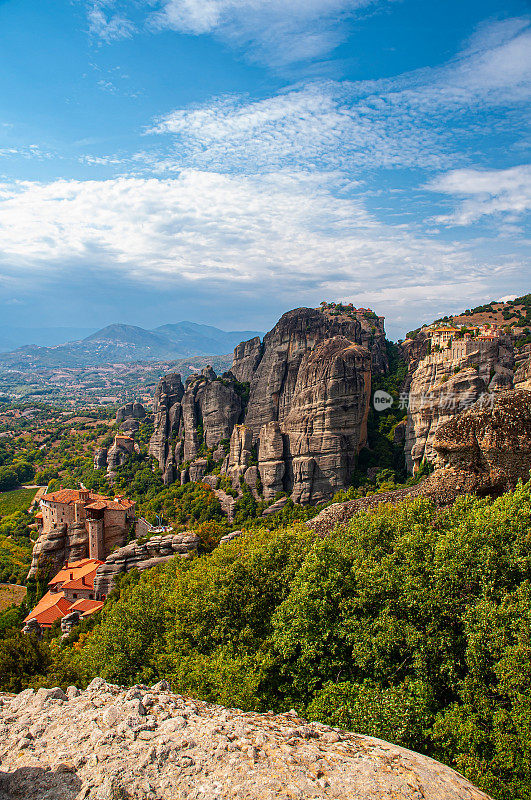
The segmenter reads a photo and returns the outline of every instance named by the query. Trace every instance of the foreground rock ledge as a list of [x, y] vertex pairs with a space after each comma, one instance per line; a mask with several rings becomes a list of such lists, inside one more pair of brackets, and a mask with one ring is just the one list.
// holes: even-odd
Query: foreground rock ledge
[[66, 695], [59, 689], [27, 690], [18, 695], [0, 695], [0, 800], [159, 800], [249, 798], [290, 800], [312, 798], [348, 800], [490, 800], [455, 771], [429, 758], [373, 738], [357, 735], [316, 723], [307, 724], [292, 712], [282, 715], [246, 713], [196, 701], [171, 693], [164, 681], [151, 688], [142, 685], [125, 690], [96, 678], [83, 693], [71, 686]]

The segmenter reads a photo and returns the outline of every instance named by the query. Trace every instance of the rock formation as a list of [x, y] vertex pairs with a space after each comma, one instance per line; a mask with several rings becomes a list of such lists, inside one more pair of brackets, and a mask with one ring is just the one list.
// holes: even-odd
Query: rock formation
[[179, 427], [181, 414], [181, 400], [184, 394], [184, 388], [179, 374], [172, 373], [165, 376], [159, 381], [154, 398], [154, 432], [150, 440], [148, 452], [158, 461], [160, 467], [163, 471], [163, 478], [166, 485], [175, 481], [174, 456], [172, 447], [174, 434]]
[[527, 390], [531, 390], [531, 357], [521, 362], [514, 375], [514, 384], [515, 388]]
[[468, 493], [496, 496], [515, 487], [519, 480], [529, 481], [531, 466], [531, 391], [521, 390], [498, 392], [491, 407], [479, 401], [470, 409], [462, 412], [438, 427], [433, 442], [441, 468], [431, 475], [424, 485], [424, 493], [434, 496], [439, 502], [452, 502], [459, 494]]
[[68, 525], [64, 523], [60, 523], [53, 526], [51, 530], [40, 535], [33, 548], [32, 561], [27, 578], [34, 578], [39, 570], [46, 574], [55, 575], [62, 567], [65, 562], [72, 562], [88, 557], [88, 535], [84, 523], [75, 523]]
[[27, 690], [17, 695], [0, 695], [0, 794], [3, 800], [118, 800], [191, 800], [195, 798], [234, 800], [245, 797], [249, 800], [311, 800], [374, 800], [385, 797], [400, 800], [489, 800], [488, 796], [450, 768], [427, 757], [377, 739], [301, 719], [293, 712], [279, 715], [251, 713], [210, 704], [174, 694], [164, 681], [151, 688], [140, 684], [128, 690], [108, 684], [96, 677], [83, 692], [70, 686], [65, 694], [60, 688]]
[[[296, 502], [311, 502], [330, 497], [336, 490], [347, 485], [359, 451], [366, 441], [366, 422], [370, 398], [372, 370], [385, 371], [387, 360], [383, 319], [368, 311], [334, 307], [316, 309], [302, 308], [286, 313], [261, 343], [257, 337], [235, 348], [232, 370], [219, 379], [210, 367], [188, 380], [185, 389], [176, 375], [161, 379], [155, 398], [155, 431], [148, 449], [163, 469], [165, 483], [171, 483], [179, 473], [181, 481], [202, 479], [205, 474], [205, 458], [208, 452], [215, 462], [226, 455], [219, 445], [230, 439], [229, 453], [223, 460], [222, 472], [230, 477], [235, 489], [243, 478], [256, 496], [261, 488], [264, 499], [272, 499], [278, 491], [287, 491]], [[249, 383], [248, 402], [245, 386]]]
[[241, 399], [235, 388], [235, 378], [228, 373], [219, 380], [211, 367], [207, 367], [199, 375], [191, 376], [183, 387], [180, 376], [175, 374], [165, 376], [159, 383], [155, 397], [154, 410], [155, 414], [154, 433], [150, 441], [149, 454], [156, 458], [163, 472], [163, 479], [166, 484], [170, 484], [177, 478], [177, 468], [182, 461], [194, 461], [199, 456], [202, 447], [211, 448], [230, 438], [234, 425], [238, 422], [242, 409]]
[[482, 395], [507, 389], [512, 387], [514, 358], [511, 340], [507, 336], [493, 341], [471, 340], [458, 340], [449, 348], [441, 352], [434, 352], [420, 359], [410, 379], [408, 413], [405, 437], [405, 451], [407, 468], [414, 473], [424, 459], [437, 464], [437, 453], [433, 446], [433, 440], [438, 426], [472, 404]]
[[288, 444], [287, 485], [293, 500], [299, 503], [310, 503], [329, 498], [334, 492], [348, 485], [359, 451], [366, 443], [368, 414], [371, 389], [371, 361], [369, 351], [340, 335], [326, 340], [305, 354], [300, 366], [289, 410], [283, 425]]
[[140, 572], [165, 562], [177, 555], [184, 556], [196, 551], [200, 543], [199, 536], [189, 531], [183, 533], [154, 536], [144, 543], [134, 542], [117, 549], [107, 557], [105, 561], [97, 570], [94, 583], [95, 594], [99, 596], [107, 596], [114, 586], [117, 575], [136, 569]]
[[124, 405], [117, 410], [116, 417], [116, 422], [124, 433], [133, 434], [138, 431], [140, 426], [139, 421], [145, 419], [147, 415], [144, 406], [138, 402], [133, 402]]
[[383, 503], [395, 504], [404, 500], [421, 496], [430, 498], [439, 506], [449, 505], [460, 495], [469, 494], [497, 496], [515, 487], [519, 480], [528, 481], [531, 469], [531, 390], [510, 390], [495, 394], [492, 405], [479, 400], [469, 409], [461, 412], [439, 425], [433, 439], [433, 446], [437, 454], [438, 469], [417, 485], [328, 506], [306, 524], [321, 535], [327, 534], [338, 524], [346, 523], [358, 512], [372, 509]]

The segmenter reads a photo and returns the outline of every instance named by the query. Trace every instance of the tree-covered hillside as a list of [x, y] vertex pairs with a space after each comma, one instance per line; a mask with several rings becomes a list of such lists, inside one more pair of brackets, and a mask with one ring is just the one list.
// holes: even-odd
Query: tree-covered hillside
[[[139, 576], [131, 572], [105, 606], [101, 619], [77, 628], [64, 643], [57, 639], [39, 643], [16, 632], [7, 633], [0, 647], [1, 689], [20, 688], [26, 685], [86, 684], [96, 674], [123, 685], [167, 678], [175, 690], [223, 704], [258, 710], [296, 708], [304, 715], [389, 740], [426, 753], [452, 765], [499, 800], [530, 800], [531, 784], [531, 482], [495, 500], [462, 497], [451, 509], [441, 511], [423, 499], [358, 515], [326, 539], [318, 538], [302, 524], [271, 531], [257, 529], [209, 554], [187, 560], [177, 559]], [[13, 674], [13, 656], [17, 649], [25, 670]]]

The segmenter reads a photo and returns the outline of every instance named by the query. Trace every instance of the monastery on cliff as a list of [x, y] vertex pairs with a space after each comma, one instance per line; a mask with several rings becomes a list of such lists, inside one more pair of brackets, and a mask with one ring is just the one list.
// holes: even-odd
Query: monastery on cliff
[[78, 523], [84, 525], [88, 536], [88, 558], [103, 561], [116, 545], [122, 545], [134, 520], [135, 503], [122, 496], [111, 498], [93, 493], [83, 488], [78, 490], [64, 489], [43, 496], [40, 502], [41, 511], [35, 516], [40, 534], [46, 533], [52, 529], [54, 525], [62, 524], [71, 525]]

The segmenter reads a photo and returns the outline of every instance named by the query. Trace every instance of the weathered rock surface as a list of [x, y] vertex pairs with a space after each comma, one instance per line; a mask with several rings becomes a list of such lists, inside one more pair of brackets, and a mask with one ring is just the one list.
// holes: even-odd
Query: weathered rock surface
[[222, 467], [222, 472], [230, 476], [234, 487], [238, 487], [240, 477], [242, 477], [250, 465], [253, 453], [252, 452], [253, 441], [252, 432], [246, 425], [240, 424], [234, 427], [230, 440], [229, 453]]
[[83, 693], [70, 686], [67, 694], [57, 689], [27, 690], [16, 696], [0, 695], [0, 797], [4, 800], [161, 800], [231, 800], [242, 797], [251, 800], [392, 800], [490, 800], [486, 795], [453, 770], [429, 758], [387, 742], [300, 719], [292, 712], [282, 715], [247, 713], [201, 702], [171, 693], [165, 681], [151, 688], [141, 685], [125, 690], [95, 678]]
[[306, 524], [321, 535], [326, 535], [338, 524], [345, 524], [358, 512], [372, 509], [383, 503], [393, 504], [420, 496], [428, 497], [440, 506], [448, 505], [464, 494], [490, 495], [496, 496], [515, 487], [519, 480], [528, 481], [531, 468], [531, 390], [510, 390], [496, 393], [492, 407], [479, 400], [470, 409], [462, 411], [439, 426], [433, 440], [433, 446], [437, 452], [439, 468], [417, 485], [328, 506]]
[[262, 344], [259, 337], [255, 337], [248, 341], [240, 343], [234, 350], [234, 357], [231, 371], [238, 381], [243, 383], [251, 381], [261, 359], [262, 355]]
[[[242, 411], [241, 399], [235, 388], [235, 379], [229, 372], [219, 380], [211, 367], [206, 367], [200, 374], [189, 377], [184, 388], [179, 375], [174, 374], [163, 377], [157, 388], [154, 405], [155, 419], [155, 429], [149, 445], [149, 453], [156, 458], [163, 472], [164, 483], [169, 484], [176, 480], [178, 466], [183, 461], [193, 461], [199, 457], [202, 443], [208, 448], [215, 448], [221, 441], [229, 439]], [[196, 480], [188, 474], [181, 474], [181, 480]]]
[[181, 413], [181, 400], [184, 394], [184, 388], [179, 374], [172, 373], [165, 376], [160, 380], [155, 393], [154, 402], [154, 431], [149, 444], [148, 453], [158, 461], [160, 467], [163, 471], [163, 479], [166, 484], [171, 484], [175, 479], [174, 457], [171, 446], [173, 433], [179, 428]]
[[194, 533], [187, 531], [186, 532], [152, 537], [145, 543], [133, 542], [114, 551], [97, 570], [94, 582], [94, 588], [97, 595], [107, 596], [114, 586], [117, 575], [136, 569], [140, 572], [149, 569], [178, 555], [185, 556], [196, 551], [200, 543], [200, 538]]
[[523, 361], [514, 374], [514, 386], [518, 389], [531, 390], [531, 358], [526, 359], [528, 360]]
[[336, 336], [342, 336], [355, 343], [361, 343], [362, 336], [360, 322], [347, 316], [331, 316], [319, 310], [307, 308], [301, 308], [285, 313], [272, 330], [264, 337], [262, 357], [251, 380], [249, 403], [244, 423], [253, 431], [253, 438], [257, 439], [262, 425], [272, 421], [283, 423], [291, 409], [300, 366], [304, 356], [321, 343]]
[[129, 419], [141, 420], [146, 417], [146, 411], [143, 405], [138, 402], [132, 402], [122, 406], [117, 410], [116, 417], [116, 423], [120, 425], [125, 421]]
[[34, 577], [39, 569], [45, 573], [53, 575], [57, 573], [66, 561], [71, 562], [88, 557], [88, 534], [83, 523], [74, 523], [70, 525], [60, 523], [53, 526], [48, 532], [41, 534], [34, 545], [31, 566], [28, 574], [28, 578]]
[[94, 455], [94, 468], [95, 470], [107, 468], [107, 460], [108, 452], [107, 448], [97, 448]]
[[423, 492], [441, 502], [451, 502], [464, 493], [496, 496], [515, 487], [519, 480], [528, 481], [531, 468], [531, 391], [521, 390], [498, 392], [492, 407], [486, 407], [480, 400], [470, 409], [459, 414], [438, 427], [433, 442], [441, 468], [433, 473], [423, 485]]
[[284, 442], [284, 437], [279, 422], [273, 421], [263, 425], [260, 431], [258, 457], [258, 465], [263, 491], [263, 497], [267, 500], [271, 499], [280, 491], [285, 491], [284, 479], [286, 472], [286, 463], [287, 447]]
[[310, 503], [329, 498], [334, 492], [348, 484], [359, 451], [366, 443], [368, 414], [371, 389], [371, 361], [369, 351], [340, 335], [326, 340], [304, 356], [300, 365], [289, 412], [284, 420], [283, 428], [288, 441], [288, 490], [295, 503]]
[[472, 404], [482, 395], [512, 388], [514, 359], [511, 339], [502, 338], [498, 341], [458, 340], [447, 350], [431, 354], [420, 360], [411, 378], [407, 422], [405, 437], [405, 457], [409, 471], [416, 471], [424, 458], [437, 465], [438, 457], [432, 443], [438, 426]]

